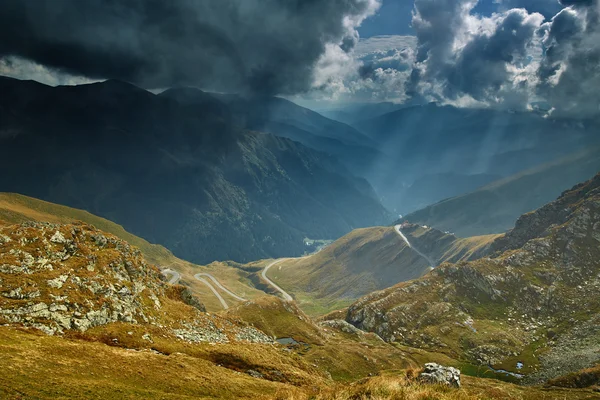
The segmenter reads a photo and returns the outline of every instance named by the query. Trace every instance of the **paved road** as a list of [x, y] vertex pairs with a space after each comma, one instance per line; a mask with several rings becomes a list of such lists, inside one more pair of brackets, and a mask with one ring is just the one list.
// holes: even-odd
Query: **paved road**
[[167, 275], [172, 275], [168, 282], [170, 284], [174, 284], [178, 283], [181, 278], [181, 275], [177, 271], [166, 268], [161, 271], [161, 273], [167, 277], [169, 276]]
[[212, 280], [217, 287], [224, 291], [231, 296], [238, 300], [242, 301], [246, 301], [247, 300], [239, 296], [232, 292], [221, 284], [215, 277], [207, 273], [199, 273], [193, 276], [198, 280], [202, 279], [199, 277], [206, 277]]
[[224, 309], [228, 309], [229, 307], [225, 300], [223, 298], [218, 291], [214, 288], [212, 284], [205, 279], [197, 276], [194, 277], [199, 281], [205, 284], [213, 293], [219, 300], [221, 303]]
[[420, 256], [425, 259], [431, 268], [435, 268], [436, 264], [432, 259], [423, 253], [421, 252], [413, 246], [411, 244], [408, 240], [406, 236], [402, 233], [401, 229], [401, 225], [396, 225], [394, 228], [397, 234], [404, 240], [408, 247], [415, 251]]
[[[226, 301], [209, 281], [203, 278], [204, 277], [208, 278], [218, 287], [234, 298], [241, 301], [245, 301], [247, 300], [239, 296], [232, 292], [221, 284], [215, 277], [209, 274], [205, 273], [199, 273], [193, 276], [195, 278], [206, 285], [213, 293], [217, 297], [224, 309], [228, 309], [229, 307]], [[177, 284], [181, 278], [181, 274], [178, 272], [169, 268], [165, 268], [160, 272], [167, 277], [171, 276], [168, 282], [170, 284]]]
[[293, 298], [286, 292], [280, 287], [272, 281], [266, 276], [267, 271], [273, 266], [281, 262], [288, 260], [290, 260], [290, 258], [284, 258], [273, 261], [269, 264], [263, 269], [262, 274], [261, 274], [263, 279], [270, 285], [282, 294], [284, 300], [289, 301], [293, 301]]

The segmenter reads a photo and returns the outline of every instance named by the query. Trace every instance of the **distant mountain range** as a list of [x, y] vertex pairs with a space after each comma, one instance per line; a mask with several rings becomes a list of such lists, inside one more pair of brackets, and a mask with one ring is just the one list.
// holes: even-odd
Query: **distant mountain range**
[[[383, 154], [371, 167], [360, 174], [369, 180], [389, 209], [404, 214], [453, 196], [477, 189], [499, 178], [507, 178], [523, 171], [558, 159], [600, 144], [600, 137], [597, 133], [600, 125], [596, 120], [585, 121], [548, 118], [533, 112], [512, 112], [487, 109], [471, 109], [433, 104], [407, 106], [372, 117], [352, 122], [352, 126], [376, 142], [375, 148]], [[370, 106], [380, 112], [391, 108], [388, 103]], [[581, 181], [581, 176], [571, 176], [571, 182]], [[544, 202], [550, 201], [554, 197], [545, 197]], [[569, 185], [557, 188], [565, 191]]]
[[[451, 197], [480, 190], [484, 185], [503, 186], [502, 180], [594, 145], [599, 141], [594, 122], [555, 121], [532, 113], [515, 113], [442, 107], [432, 104], [396, 109], [398, 105], [382, 104], [360, 110], [357, 115], [378, 115], [351, 125], [335, 121], [283, 99], [207, 93], [193, 88], [174, 88], [157, 95], [117, 80], [71, 87], [48, 87], [35, 82], [0, 78], [0, 152], [10, 173], [0, 176], [0, 190], [16, 192], [87, 210], [120, 223], [132, 233], [166, 246], [178, 256], [200, 263], [228, 259], [244, 262], [260, 258], [301, 255], [304, 250], [303, 239], [335, 239], [356, 228], [389, 224], [394, 218], [388, 209], [402, 215]], [[456, 212], [477, 213], [477, 206], [443, 213], [460, 224], [446, 224], [420, 217], [408, 219], [467, 236], [505, 231], [519, 214], [542, 204], [573, 183], [586, 178], [587, 166], [561, 169], [558, 179], [539, 171], [539, 185], [530, 186], [526, 197], [537, 199], [510, 210], [512, 202], [495, 203], [496, 223], [481, 223], [481, 229], [469, 230], [473, 223], [451, 217]]]
[[361, 121], [371, 119], [409, 106], [402, 104], [397, 104], [390, 102], [378, 102], [380, 103], [355, 104], [351, 104], [344, 107], [324, 110], [318, 110], [319, 113], [328, 118], [352, 125], [353, 124]]
[[444, 231], [450, 231], [461, 237], [504, 232], [512, 228], [516, 219], [522, 214], [532, 211], [548, 202], [548, 199], [556, 198], [563, 190], [589, 178], [600, 170], [600, 148], [592, 148], [586, 151], [579, 152], [544, 165], [527, 170], [504, 179], [493, 182], [474, 191], [450, 198], [405, 215], [401, 220], [431, 226]]
[[0, 188], [87, 210], [123, 225], [127, 230], [152, 242], [164, 245], [180, 257], [200, 263], [221, 259], [247, 261], [263, 258], [303, 254], [303, 238], [334, 239], [358, 227], [388, 223], [392, 217], [379, 202], [368, 182], [353, 175], [333, 157], [288, 139], [244, 129], [234, 122], [236, 113], [230, 106], [215, 97], [199, 91], [171, 90], [158, 96], [124, 82], [114, 81], [70, 87], [50, 87], [31, 81], [0, 78], [0, 153], [7, 173], [0, 174]]

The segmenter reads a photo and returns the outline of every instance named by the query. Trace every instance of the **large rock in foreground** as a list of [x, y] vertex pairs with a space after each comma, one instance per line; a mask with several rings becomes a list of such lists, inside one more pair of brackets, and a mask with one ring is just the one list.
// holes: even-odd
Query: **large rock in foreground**
[[446, 385], [454, 387], [460, 387], [460, 370], [452, 367], [445, 367], [435, 363], [427, 363], [423, 372], [419, 375], [419, 379], [421, 382]]

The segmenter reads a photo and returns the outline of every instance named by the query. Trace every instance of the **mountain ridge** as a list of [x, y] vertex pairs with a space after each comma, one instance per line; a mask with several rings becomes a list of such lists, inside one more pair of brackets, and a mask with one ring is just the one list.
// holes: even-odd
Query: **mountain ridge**
[[83, 209], [117, 222], [133, 233], [153, 242], [163, 244], [180, 257], [199, 263], [231, 259], [242, 261], [303, 254], [303, 238], [328, 239], [340, 236], [354, 228], [390, 221], [390, 215], [379, 202], [367, 182], [354, 176], [334, 159], [288, 139], [241, 129], [233, 125], [216, 99], [207, 109], [187, 106], [179, 100], [153, 94], [125, 83], [116, 81], [68, 87], [52, 87], [4, 78], [0, 82], [4, 93], [0, 101], [0, 132], [11, 132], [0, 136], [0, 155], [15, 168], [20, 170], [19, 176], [3, 173], [0, 182], [3, 189]]

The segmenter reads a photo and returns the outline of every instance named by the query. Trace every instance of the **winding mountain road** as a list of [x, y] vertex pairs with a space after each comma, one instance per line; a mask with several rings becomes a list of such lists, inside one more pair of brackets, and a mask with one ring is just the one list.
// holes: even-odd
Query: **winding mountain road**
[[212, 284], [205, 279], [197, 276], [198, 274], [194, 276], [197, 280], [205, 284], [213, 293], [218, 299], [225, 310], [229, 308], [228, 304], [227, 303], [217, 290], [216, 290]]
[[228, 294], [234, 298], [240, 301], [246, 301], [246, 299], [239, 296], [232, 292], [224, 286], [213, 276], [207, 273], [199, 273], [194, 275], [195, 279], [201, 280], [202, 278], [200, 277], [206, 277], [213, 281], [215, 285]]
[[[219, 282], [215, 277], [210, 274], [206, 273], [198, 273], [194, 275], [194, 278], [206, 285], [218, 299], [224, 309], [228, 309], [229, 306], [225, 300], [212, 284], [205, 277], [209, 279], [220, 289], [228, 294], [237, 300], [241, 301], [245, 301], [247, 300], [237, 295], [228, 289]], [[181, 279], [181, 274], [175, 270], [168, 268], [164, 268], [161, 272], [165, 277], [169, 278], [168, 283], [173, 285], [178, 283]]]
[[394, 229], [396, 232], [403, 240], [407, 245], [410, 248], [414, 251], [420, 256], [426, 260], [429, 265], [432, 269], [436, 267], [436, 262], [413, 246], [412, 245], [408, 240], [406, 236], [402, 233], [401, 229], [401, 225], [396, 225], [395, 224]]
[[173, 276], [169, 279], [168, 283], [173, 285], [178, 283], [179, 282], [181, 278], [181, 274], [178, 272], [174, 270], [167, 268], [161, 271], [162, 274], [168, 278], [168, 274]]
[[273, 266], [281, 262], [288, 260], [290, 260], [290, 258], [284, 258], [273, 261], [269, 264], [263, 269], [261, 274], [263, 279], [270, 285], [282, 294], [282, 297], [287, 301], [293, 301], [293, 300], [292, 296], [291, 296], [280, 287], [272, 281], [266, 276], [267, 271]]

